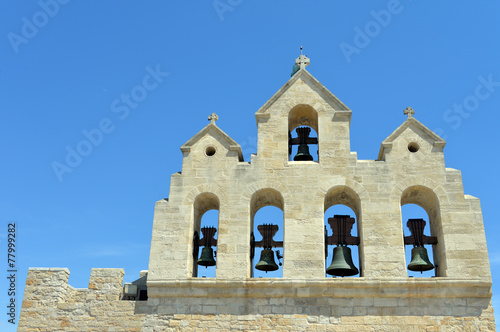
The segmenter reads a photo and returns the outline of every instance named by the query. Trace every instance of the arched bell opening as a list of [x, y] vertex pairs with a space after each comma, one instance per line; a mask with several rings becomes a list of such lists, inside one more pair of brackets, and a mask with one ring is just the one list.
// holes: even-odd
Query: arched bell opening
[[251, 250], [250, 254], [251, 270], [250, 275], [254, 278], [283, 278], [283, 269], [282, 267], [284, 255], [283, 245], [284, 231], [284, 215], [283, 211], [284, 203], [282, 195], [276, 190], [267, 188], [260, 190], [253, 195], [251, 202], [251, 235], [250, 242]]
[[290, 110], [288, 119], [289, 155], [289, 161], [319, 161], [318, 144], [319, 137], [318, 128], [318, 112], [312, 107], [301, 103]]
[[195, 199], [194, 210], [193, 256], [193, 277], [215, 277], [217, 244], [217, 236], [219, 217], [219, 199], [214, 194], [208, 193], [202, 193]]
[[[436, 274], [435, 270], [433, 245], [429, 244], [405, 244], [405, 259], [409, 278], [410, 277], [434, 277]], [[430, 228], [429, 217], [426, 211], [421, 207], [415, 204], [406, 204], [401, 207], [401, 209], [405, 242], [410, 242], [406, 239], [413, 238], [414, 233], [421, 233], [426, 237], [432, 235]], [[422, 228], [423, 225], [423, 232], [419, 231], [418, 228]]]
[[401, 207], [402, 223], [404, 235], [406, 263], [409, 277], [424, 277], [445, 276], [446, 265], [442, 243], [443, 239], [442, 233], [439, 201], [437, 195], [429, 188], [422, 186], [413, 186], [403, 191], [401, 198]]
[[347, 206], [338, 204], [330, 207], [325, 211], [325, 276], [328, 278], [343, 277], [360, 277], [360, 262], [358, 228], [356, 215], [352, 209]]
[[324, 211], [325, 209], [324, 221], [325, 274], [326, 277], [356, 277], [363, 276], [362, 261], [363, 253], [361, 227], [361, 218], [360, 214], [361, 208], [360, 198], [356, 192], [347, 186], [337, 186], [330, 189], [325, 196]]

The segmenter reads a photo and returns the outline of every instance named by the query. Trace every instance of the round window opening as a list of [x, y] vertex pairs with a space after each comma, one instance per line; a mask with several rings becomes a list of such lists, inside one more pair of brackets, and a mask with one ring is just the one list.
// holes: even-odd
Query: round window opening
[[216, 148], [213, 146], [208, 146], [207, 148], [206, 146], [205, 154], [210, 157], [211, 156], [213, 156], [216, 152]]
[[408, 145], [408, 150], [413, 153], [417, 152], [419, 149], [419, 145], [415, 142], [413, 142]]

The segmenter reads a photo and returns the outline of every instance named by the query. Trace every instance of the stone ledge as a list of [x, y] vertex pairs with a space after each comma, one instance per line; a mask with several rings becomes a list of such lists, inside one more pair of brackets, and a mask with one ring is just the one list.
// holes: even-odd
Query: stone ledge
[[148, 297], [260, 297], [264, 298], [275, 297], [322, 297], [345, 298], [406, 298], [410, 297], [427, 298], [491, 298], [491, 281], [485, 281], [477, 279], [422, 278], [392, 279], [375, 279], [355, 278], [320, 280], [287, 279], [289, 280], [259, 278], [260, 279], [231, 280], [209, 279], [165, 280], [148, 280]]

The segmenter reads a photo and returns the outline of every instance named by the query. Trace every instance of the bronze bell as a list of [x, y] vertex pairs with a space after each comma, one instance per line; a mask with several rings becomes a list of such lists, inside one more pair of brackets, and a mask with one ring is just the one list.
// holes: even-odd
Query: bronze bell
[[197, 260], [197, 264], [205, 267], [212, 266], [216, 265], [216, 261], [214, 260], [214, 256], [213, 249], [210, 247], [204, 247], [201, 254], [199, 259]]
[[427, 250], [422, 246], [417, 246], [412, 249], [412, 258], [410, 264], [408, 265], [408, 269], [412, 271], [422, 272], [423, 271], [428, 271], [434, 269], [434, 265], [430, 262], [427, 252]]
[[334, 249], [333, 256], [331, 265], [327, 268], [326, 273], [332, 275], [344, 277], [345, 276], [351, 276], [355, 275], [359, 273], [358, 269], [355, 267], [352, 261], [351, 249], [346, 246], [338, 246]]
[[278, 270], [279, 266], [275, 263], [274, 258], [274, 254], [273, 250], [269, 249], [263, 249], [261, 253], [260, 261], [256, 264], [255, 268], [258, 270], [265, 271], [267, 274], [267, 271], [273, 271]]
[[309, 152], [309, 148], [307, 144], [300, 144], [298, 147], [298, 151], [295, 157], [294, 156], [294, 161], [312, 161], [313, 159]]

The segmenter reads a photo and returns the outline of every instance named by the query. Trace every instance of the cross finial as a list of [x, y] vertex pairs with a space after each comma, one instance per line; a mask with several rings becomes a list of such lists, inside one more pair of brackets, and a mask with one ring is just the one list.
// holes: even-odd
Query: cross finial
[[306, 56], [302, 54], [303, 47], [301, 45], [300, 48], [301, 53], [299, 57], [295, 60], [295, 65], [296, 65], [301, 69], [303, 69], [310, 64], [310, 59]]
[[408, 118], [410, 118], [414, 116], [412, 115], [416, 113], [415, 112], [411, 107], [407, 107], [404, 111], [404, 114], [408, 116]]
[[212, 113], [208, 118], [209, 122], [210, 120], [212, 124], [215, 124], [215, 121], [219, 120], [218, 119], [218, 117], [216, 113]]

